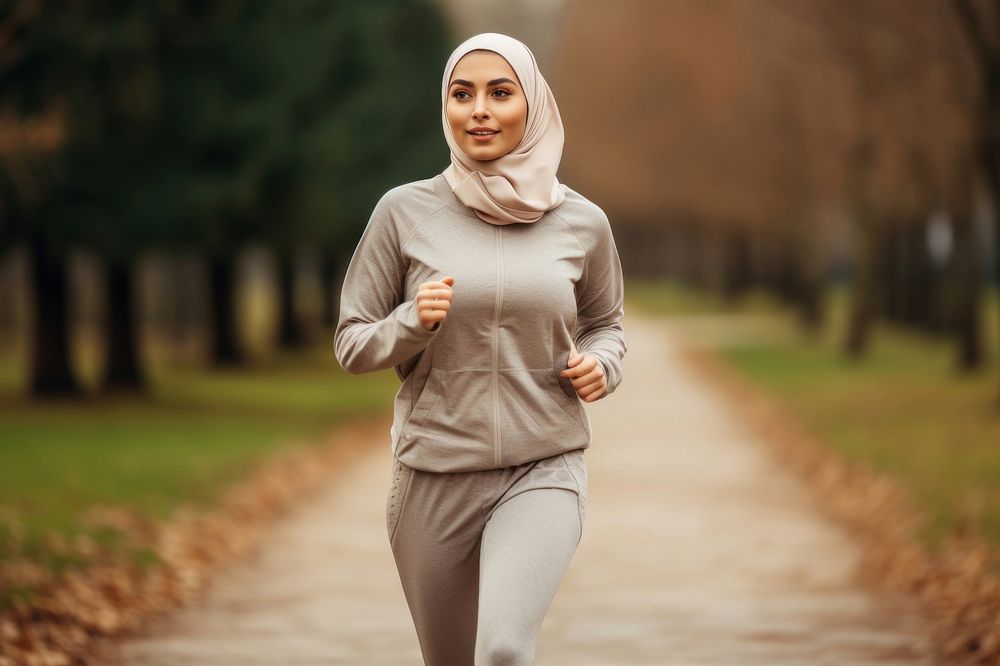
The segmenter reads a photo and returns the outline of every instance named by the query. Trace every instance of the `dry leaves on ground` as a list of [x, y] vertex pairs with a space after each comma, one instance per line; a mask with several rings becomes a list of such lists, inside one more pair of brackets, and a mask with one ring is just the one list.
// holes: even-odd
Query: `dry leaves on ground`
[[[88, 525], [111, 527], [124, 535], [124, 542], [113, 549], [103, 549], [85, 535], [68, 544], [54, 534], [46, 545], [52, 552], [86, 554], [93, 558], [91, 565], [56, 577], [46, 568], [27, 560], [6, 562], [0, 570], [0, 585], [13, 588], [29, 585], [40, 590], [30, 603], [19, 603], [0, 616], [0, 666], [67, 666], [89, 662], [88, 648], [99, 636], [113, 636], [136, 628], [151, 614], [191, 602], [202, 592], [216, 568], [252, 550], [273, 522], [332, 477], [334, 471], [375, 441], [382, 441], [389, 425], [380, 421], [352, 424], [336, 431], [322, 443], [294, 446], [271, 458], [249, 477], [229, 490], [216, 508], [202, 510], [182, 507], [167, 523], [157, 524], [124, 507], [94, 507], [87, 515]], [[156, 555], [160, 563], [143, 566], [127, 555], [144, 549]]]
[[822, 509], [845, 526], [861, 541], [864, 550], [860, 575], [869, 586], [916, 595], [925, 609], [927, 628], [939, 657], [954, 664], [1000, 665], [1000, 580], [991, 573], [991, 565], [1000, 555], [971, 532], [953, 537], [938, 554], [927, 553], [914, 536], [922, 515], [893, 479], [846, 461], [805, 431], [789, 411], [761, 394], [709, 352], [688, 346], [683, 356], [690, 366], [722, 389], [729, 402], [759, 434], [778, 460], [798, 473], [812, 489]]

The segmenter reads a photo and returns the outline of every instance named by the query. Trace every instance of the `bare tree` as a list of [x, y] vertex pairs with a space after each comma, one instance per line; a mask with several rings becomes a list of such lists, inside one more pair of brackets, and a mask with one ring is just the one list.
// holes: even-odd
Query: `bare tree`
[[[963, 29], [978, 69], [980, 88], [980, 103], [977, 108], [976, 129], [978, 148], [977, 153], [991, 198], [995, 202], [1000, 201], [1000, 3], [995, 0], [952, 0], [951, 6]], [[994, 234], [995, 254], [1000, 257], [1000, 234]]]

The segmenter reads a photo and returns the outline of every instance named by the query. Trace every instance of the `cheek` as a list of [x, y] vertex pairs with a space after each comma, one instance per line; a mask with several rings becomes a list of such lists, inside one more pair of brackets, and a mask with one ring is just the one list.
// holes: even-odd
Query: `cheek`
[[514, 129], [518, 132], [523, 132], [526, 125], [526, 117], [527, 107], [524, 103], [517, 105], [511, 105], [504, 110], [504, 124], [509, 127]]
[[519, 142], [523, 135], [526, 125], [526, 107], [516, 108], [508, 111], [504, 119], [504, 125], [510, 129], [509, 139], [514, 142]]
[[461, 110], [453, 104], [449, 103], [446, 109], [449, 122], [453, 130], [463, 128], [465, 120], [464, 115]]

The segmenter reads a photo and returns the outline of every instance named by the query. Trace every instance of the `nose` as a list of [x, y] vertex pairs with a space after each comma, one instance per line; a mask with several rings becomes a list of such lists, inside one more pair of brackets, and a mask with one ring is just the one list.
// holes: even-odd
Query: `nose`
[[472, 114], [473, 118], [478, 120], [485, 117], [490, 117], [485, 103], [486, 99], [485, 95], [477, 95], [475, 105]]

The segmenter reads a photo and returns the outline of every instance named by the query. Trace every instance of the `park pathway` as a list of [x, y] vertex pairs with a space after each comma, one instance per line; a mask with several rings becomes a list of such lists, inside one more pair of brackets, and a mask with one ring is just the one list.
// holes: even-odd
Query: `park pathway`
[[[901, 601], [876, 596], [852, 582], [859, 549], [815, 508], [805, 487], [770, 459], [745, 425], [737, 421], [718, 393], [681, 362], [676, 344], [664, 324], [629, 313], [624, 383], [614, 395], [589, 407], [595, 439], [587, 454], [591, 483], [587, 521], [581, 543], [542, 628], [537, 657], [540, 666], [637, 665], [931, 664], [909, 608]], [[221, 573], [198, 604], [158, 618], [139, 634], [115, 644], [102, 663], [137, 666], [309, 665], [352, 664], [362, 666], [420, 664], [418, 646], [385, 534], [385, 496], [391, 477], [387, 435], [282, 522], [255, 556]]]

